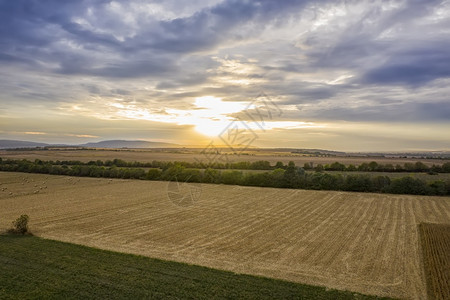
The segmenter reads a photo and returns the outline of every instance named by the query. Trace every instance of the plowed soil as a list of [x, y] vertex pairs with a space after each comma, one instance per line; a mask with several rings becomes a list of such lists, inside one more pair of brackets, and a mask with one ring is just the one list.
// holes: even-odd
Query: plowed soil
[[450, 299], [450, 224], [429, 224], [425, 223], [419, 225], [419, 229], [423, 254], [424, 265], [427, 282], [428, 294], [430, 299], [437, 299], [441, 300]]

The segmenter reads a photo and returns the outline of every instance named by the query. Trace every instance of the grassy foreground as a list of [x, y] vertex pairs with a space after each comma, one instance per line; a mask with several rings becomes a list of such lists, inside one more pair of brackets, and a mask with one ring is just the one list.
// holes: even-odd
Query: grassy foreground
[[0, 299], [47, 298], [83, 299], [90, 298], [117, 299], [121, 298], [208, 299], [216, 298], [227, 299], [378, 299], [380, 298], [342, 291], [328, 290], [324, 288], [253, 276], [243, 275], [197, 266], [102, 250], [30, 236], [0, 235]]

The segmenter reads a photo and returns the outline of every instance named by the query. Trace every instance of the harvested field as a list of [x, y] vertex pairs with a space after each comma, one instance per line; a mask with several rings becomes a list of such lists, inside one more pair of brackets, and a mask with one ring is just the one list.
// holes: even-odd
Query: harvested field
[[[126, 150], [122, 149], [118, 150], [102, 150], [55, 150], [25, 151], [21, 150], [13, 151], [0, 150], [0, 157], [14, 159], [26, 159], [33, 160], [37, 159], [46, 160], [77, 160], [85, 162], [93, 160], [111, 160], [116, 158], [128, 161], [151, 162], [154, 160], [161, 161], [181, 161], [192, 162], [201, 161], [208, 162], [208, 158], [200, 153], [201, 149], [169, 150], [163, 151], [146, 149]], [[323, 164], [329, 164], [337, 161], [344, 164], [355, 164], [368, 163], [374, 161], [384, 164], [395, 164], [413, 163], [420, 161], [429, 166], [436, 164], [441, 165], [449, 160], [437, 159], [405, 158], [365, 157], [359, 156], [352, 157], [340, 156], [324, 157], [312, 156], [287, 152], [253, 151], [247, 151], [249, 155], [235, 155], [231, 154], [227, 155], [227, 159], [231, 162], [248, 161], [252, 162], [261, 160], [265, 160], [274, 165], [278, 160], [287, 163], [293, 160], [297, 166], [302, 166], [306, 163]]]
[[428, 295], [430, 299], [450, 299], [450, 224], [428, 224], [424, 223], [419, 225], [419, 229], [421, 240], [425, 273], [427, 284]]
[[450, 197], [435, 197], [279, 189], [203, 184], [201, 198], [192, 206], [185, 208], [173, 205], [166, 196], [167, 182], [159, 182], [81, 178], [19, 173], [0, 173], [0, 230], [6, 230], [15, 218], [25, 213], [30, 216], [30, 229], [39, 236], [108, 249], [195, 264], [242, 273], [253, 274], [375, 295], [414, 299], [425, 299], [427, 294], [419, 247], [418, 224], [422, 222], [435, 223], [450, 223]]

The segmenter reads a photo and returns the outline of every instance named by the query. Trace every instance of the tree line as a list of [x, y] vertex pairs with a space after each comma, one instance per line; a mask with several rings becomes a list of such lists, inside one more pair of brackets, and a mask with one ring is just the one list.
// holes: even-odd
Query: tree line
[[394, 165], [389, 163], [385, 164], [381, 164], [374, 161], [367, 163], [362, 163], [358, 165], [351, 164], [347, 165], [337, 162], [330, 164], [324, 164], [326, 165], [318, 164], [315, 166], [310, 163], [305, 163], [303, 167], [305, 170], [326, 171], [342, 171], [349, 172], [353, 171], [368, 172], [416, 172], [439, 173], [450, 173], [450, 162], [443, 163], [442, 165], [438, 165], [434, 164], [432, 166], [428, 166], [421, 162], [412, 163], [408, 162], [402, 165], [398, 164]]
[[[175, 165], [180, 165], [186, 168], [201, 169], [205, 169], [209, 168], [216, 169], [258, 170], [264, 170], [287, 169], [289, 165], [279, 161], [272, 165], [269, 161], [262, 160], [252, 162], [246, 161], [225, 163], [213, 162], [215, 163], [175, 161], [167, 161], [137, 162], [138, 161], [129, 162], [119, 159], [108, 160], [104, 161], [100, 160], [85, 162], [77, 160], [68, 160], [44, 161], [37, 159], [33, 162], [39, 165], [48, 164], [58, 166], [95, 166], [137, 168], [158, 168], [164, 170]], [[327, 164], [304, 163], [303, 170], [322, 171], [334, 171], [351, 172], [355, 171], [364, 172], [426, 172], [431, 174], [442, 173], [450, 173], [450, 162], [443, 163], [442, 165], [435, 164], [428, 166], [421, 162], [411, 163], [407, 162], [402, 165], [398, 164], [394, 165], [389, 163], [383, 164], [374, 161], [367, 163], [362, 163], [358, 165], [350, 164], [346, 165], [338, 162]], [[3, 162], [10, 163], [15, 161], [7, 159]], [[2, 160], [0, 157], [0, 164]]]
[[89, 177], [119, 178], [128, 179], [155, 180], [208, 183], [240, 185], [248, 186], [326, 190], [403, 194], [426, 195], [450, 195], [450, 181], [437, 180], [430, 182], [421, 179], [408, 176], [392, 179], [387, 176], [370, 176], [366, 174], [333, 174], [321, 172], [306, 172], [304, 168], [296, 166], [294, 162], [289, 162], [285, 167], [263, 172], [251, 172], [245, 173], [238, 170], [221, 170], [210, 168], [202, 169], [185, 167], [182, 163], [173, 163], [165, 165], [165, 168], [152, 168], [147, 171], [141, 168], [110, 166], [99, 166], [95, 164], [69, 165], [64, 164], [56, 165], [52, 162], [20, 160], [0, 160], [0, 171], [22, 172]]

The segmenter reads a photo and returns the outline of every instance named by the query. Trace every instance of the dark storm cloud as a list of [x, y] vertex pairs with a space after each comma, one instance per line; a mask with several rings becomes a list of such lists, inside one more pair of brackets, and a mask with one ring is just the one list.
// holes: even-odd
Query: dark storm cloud
[[429, 103], [424, 102], [418, 103], [406, 103], [386, 105], [368, 105], [355, 108], [342, 106], [330, 108], [324, 107], [319, 110], [307, 111], [302, 112], [302, 109], [298, 112], [297, 117], [301, 116], [302, 118], [311, 119], [346, 121], [365, 122], [424, 122], [447, 122], [450, 115], [450, 104], [446, 101]]
[[291, 10], [298, 11], [308, 1], [272, 1], [268, 0], [254, 1], [248, 1], [232, 0], [230, 1], [225, 1], [209, 9], [203, 10], [187, 18], [182, 18], [160, 23], [163, 33], [155, 42], [151, 43], [152, 46], [166, 51], [181, 52], [191, 52], [206, 49], [216, 45], [228, 38], [236, 40], [248, 38], [244, 32], [233, 32], [233, 30], [247, 23], [254, 21], [263, 29], [265, 23], [273, 22], [282, 14], [281, 18], [288, 18]]
[[[244, 40], [258, 35], [270, 24], [278, 24], [289, 20], [290, 16], [301, 12], [304, 7], [312, 1], [240, 1], [236, 0], [224, 1], [211, 7], [206, 7], [188, 16], [166, 20], [146, 19], [138, 18], [136, 33], [120, 40], [114, 35], [115, 31], [104, 26], [111, 23], [104, 10], [112, 1], [98, 0], [92, 1], [20, 0], [10, 1], [2, 0], [0, 4], [0, 61], [19, 64], [67, 75], [87, 75], [103, 77], [130, 78], [180, 73], [187, 73], [179, 61], [184, 55], [213, 48], [234, 41]], [[386, 42], [378, 39], [381, 33], [396, 26], [405, 27], [428, 14], [442, 1], [409, 1], [399, 9], [385, 14], [376, 6], [366, 11], [338, 34], [339, 39], [319, 33], [306, 35], [303, 43], [311, 48], [302, 52], [312, 60], [304, 61], [290, 59], [280, 60], [278, 66], [265, 66], [265, 71], [276, 70], [282, 73], [289, 72], [300, 73], [318, 68], [351, 68], [359, 74], [355, 82], [383, 84], [398, 84], [421, 85], [438, 78], [449, 76], [449, 63], [448, 46], [440, 39], [428, 39], [426, 29], [417, 33], [429, 45], [425, 50], [420, 43], [411, 44], [402, 39]], [[84, 27], [73, 20], [85, 17], [89, 10], [94, 10], [98, 24], [92, 24], [93, 28]], [[384, 53], [385, 61], [381, 66], [373, 63], [374, 56]], [[184, 85], [180, 82], [161, 82], [160, 86], [169, 87]], [[57, 63], [58, 67], [44, 67], [42, 62]], [[80, 49], [56, 44], [71, 42]], [[119, 25], [122, 20], [115, 20]], [[199, 69], [206, 66], [200, 64]]]
[[[300, 72], [314, 68], [334, 69], [345, 68], [357, 72], [358, 76], [353, 82], [381, 84], [391, 84], [415, 86], [423, 85], [435, 79], [450, 77], [450, 55], [448, 49], [450, 45], [445, 28], [450, 27], [449, 11], [445, 11], [448, 19], [429, 21], [435, 9], [442, 5], [445, 1], [408, 1], [401, 7], [390, 12], [383, 12], [380, 6], [375, 6], [369, 9], [354, 20], [350, 20], [348, 25], [337, 33], [338, 39], [329, 35], [308, 35], [303, 42], [311, 48], [305, 52], [313, 62], [308, 66], [286, 63], [282, 68], [287, 71]], [[392, 37], [383, 37], [389, 30], [395, 33]]]
[[[177, 71], [176, 64], [182, 54], [209, 49], [229, 40], [247, 39], [246, 32], [234, 32], [238, 27], [251, 22], [272, 22], [281, 14], [286, 15], [291, 10], [302, 5], [304, 1], [225, 1], [214, 6], [202, 9], [190, 16], [177, 18], [170, 20], [139, 19], [135, 35], [119, 39], [110, 28], [104, 26], [101, 18], [108, 18], [104, 12], [111, 1], [39, 1], [27, 0], [7, 1], [0, 1], [0, 59], [12, 62], [25, 62], [40, 61], [58, 63], [60, 68], [51, 68], [50, 71], [68, 75], [81, 74], [104, 77], [127, 78], [149, 76]], [[95, 28], [90, 28], [76, 22], [75, 18], [84, 18], [90, 11], [94, 10], [97, 24], [91, 24]], [[118, 19], [115, 23], [120, 24], [122, 20]], [[123, 28], [130, 25], [122, 24]]]
[[299, 104], [310, 103], [314, 103], [320, 100], [326, 99], [330, 99], [337, 96], [341, 91], [345, 91], [349, 87], [345, 85], [333, 86], [324, 83], [320, 84], [317, 83], [313, 84], [305, 82], [290, 82], [280, 87], [275, 85], [266, 85], [266, 90], [277, 91], [273, 93], [274, 96], [278, 95], [282, 95], [284, 99], [278, 102], [283, 105]]
[[84, 14], [89, 5], [98, 5], [108, 2], [99, 0], [89, 1], [81, 1], [35, 0], [18, 0], [12, 1], [2, 0], [0, 3], [0, 32], [2, 49], [15, 47], [30, 46], [36, 46], [40, 47], [48, 45], [59, 37], [52, 34], [57, 30], [50, 25], [55, 24], [70, 29], [70, 20], [72, 16]]
[[99, 67], [90, 67], [87, 63], [86, 65], [76, 62], [66, 61], [61, 65], [61, 69], [58, 70], [58, 73], [69, 75], [75, 75], [80, 74], [113, 78], [123, 78], [148, 77], [160, 77], [166, 75], [171, 71], [176, 71], [170, 60], [165, 59], [156, 60], [146, 60], [129, 62], [107, 63]]
[[373, 69], [364, 74], [362, 79], [364, 83], [385, 84], [405, 84], [413, 86], [417, 86], [425, 84], [436, 79], [450, 77], [450, 52], [447, 50], [450, 49], [450, 42], [445, 43], [441, 42], [437, 42], [433, 47], [428, 47], [424, 49], [416, 49], [393, 54], [386, 63], [379, 67]]

